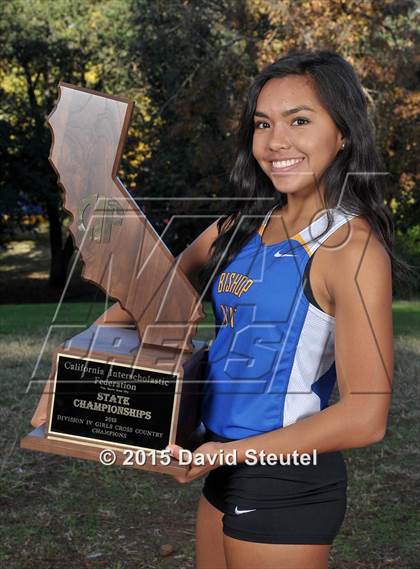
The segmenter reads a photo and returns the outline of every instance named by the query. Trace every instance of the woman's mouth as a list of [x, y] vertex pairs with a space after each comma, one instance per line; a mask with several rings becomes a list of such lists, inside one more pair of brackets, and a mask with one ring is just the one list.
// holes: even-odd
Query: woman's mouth
[[292, 170], [298, 166], [305, 158], [292, 158], [292, 159], [273, 161], [271, 163], [271, 173], [273, 174], [287, 172]]

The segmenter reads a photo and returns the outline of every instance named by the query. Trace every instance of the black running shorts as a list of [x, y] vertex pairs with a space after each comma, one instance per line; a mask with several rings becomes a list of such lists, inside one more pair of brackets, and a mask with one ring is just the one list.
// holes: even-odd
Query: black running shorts
[[[211, 471], [204, 480], [203, 494], [209, 502], [223, 513], [223, 532], [228, 536], [241, 540], [260, 543], [283, 544], [332, 544], [343, 522], [346, 510], [347, 473], [345, 462], [340, 451], [317, 454], [317, 464], [302, 465], [260, 464], [253, 465], [242, 463], [235, 465], [223, 465]], [[205, 440], [225, 442], [230, 441], [207, 430]]]

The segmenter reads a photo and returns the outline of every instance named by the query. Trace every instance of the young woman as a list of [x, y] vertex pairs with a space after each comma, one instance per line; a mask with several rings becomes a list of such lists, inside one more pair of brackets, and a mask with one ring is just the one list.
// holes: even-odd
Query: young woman
[[[230, 177], [232, 195], [243, 199], [233, 201], [225, 214], [207, 228], [179, 257], [180, 266], [197, 287], [211, 286], [217, 333], [211, 346], [203, 391], [202, 415], [207, 439], [193, 454], [210, 458], [236, 452], [236, 465], [208, 461], [202, 466], [192, 463], [186, 474], [175, 477], [182, 484], [206, 475], [197, 513], [196, 538], [197, 569], [326, 569], [331, 546], [345, 516], [347, 473], [341, 450], [370, 445], [383, 439], [386, 428], [393, 371], [392, 303], [392, 271], [398, 275], [402, 265], [393, 253], [393, 228], [388, 210], [384, 207], [382, 166], [376, 150], [367, 113], [367, 102], [353, 67], [334, 52], [292, 52], [261, 71], [252, 84], [241, 116], [236, 159]], [[293, 452], [312, 455], [311, 463], [267, 463], [268, 454], [286, 459]], [[130, 317], [116, 304], [98, 321], [131, 321]], [[328, 405], [335, 380], [338, 384], [339, 402]], [[43, 411], [39, 407], [32, 423], [36, 425]], [[175, 446], [171, 454], [179, 458], [180, 448]]]
[[[400, 263], [393, 253], [393, 229], [389, 211], [384, 207], [380, 159], [375, 148], [364, 92], [351, 65], [333, 51], [292, 52], [261, 71], [250, 87], [240, 122], [237, 153], [230, 179], [232, 191], [238, 200], [181, 254], [180, 265], [192, 281], [211, 287], [217, 332], [210, 347], [202, 410], [207, 442], [195, 451], [195, 456], [214, 456], [236, 452], [237, 464], [215, 463], [202, 466], [192, 463], [186, 475], [176, 477], [182, 484], [206, 475], [198, 508], [196, 532], [197, 569], [326, 569], [332, 543], [345, 516], [347, 475], [341, 450], [373, 444], [385, 436], [393, 371], [392, 304], [392, 270], [399, 272]], [[317, 456], [310, 465], [253, 463], [252, 456], [313, 453], [316, 448]], [[339, 402], [327, 405], [336, 379], [339, 391]], [[180, 447], [171, 448], [173, 457], [179, 457]]]

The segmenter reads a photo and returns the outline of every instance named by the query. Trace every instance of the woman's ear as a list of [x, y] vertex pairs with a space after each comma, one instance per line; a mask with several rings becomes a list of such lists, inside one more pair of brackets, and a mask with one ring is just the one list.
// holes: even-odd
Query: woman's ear
[[344, 149], [346, 145], [346, 141], [344, 137], [342, 135], [340, 138], [340, 145], [338, 151], [339, 152], [343, 150], [344, 150]]

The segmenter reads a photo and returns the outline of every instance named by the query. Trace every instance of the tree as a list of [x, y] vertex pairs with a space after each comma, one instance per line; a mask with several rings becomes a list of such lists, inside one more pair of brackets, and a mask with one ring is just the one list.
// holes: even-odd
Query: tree
[[381, 0], [373, 2], [369, 0], [309, 0], [303, 1], [285, 0], [278, 2], [271, 0], [250, 0], [249, 7], [257, 17], [268, 18], [269, 30], [258, 46], [257, 64], [260, 68], [279, 57], [290, 49], [313, 49], [326, 48], [335, 50], [353, 65], [361, 78], [365, 92], [370, 102], [371, 117], [376, 127], [376, 139], [389, 173], [387, 201], [394, 214], [397, 229], [404, 233], [414, 224], [418, 223], [420, 195], [416, 179], [416, 119], [420, 97], [418, 79], [413, 65], [416, 60], [416, 42], [418, 23], [418, 13], [415, 0], [400, 0], [392, 2]]
[[[248, 84], [262, 67], [282, 56], [291, 48], [333, 48], [356, 67], [371, 105], [371, 113], [376, 125], [376, 136], [390, 174], [387, 201], [394, 212], [398, 231], [405, 235], [412, 225], [418, 223], [418, 191], [415, 184], [415, 119], [419, 92], [412, 65], [415, 60], [415, 0], [386, 1], [332, 0], [179, 0], [150, 2], [146, 0], [55, 0], [0, 0], [0, 94], [2, 102], [0, 117], [0, 155], [3, 166], [0, 181], [0, 208], [16, 211], [20, 195], [28, 202], [42, 206], [50, 221], [51, 261], [51, 283], [63, 285], [66, 271], [62, 225], [65, 216], [54, 174], [47, 161], [51, 139], [45, 120], [58, 94], [57, 85], [60, 80], [133, 99], [136, 105], [119, 175], [140, 202], [145, 195], [169, 200], [159, 209], [153, 201], [141, 205], [160, 231], [173, 214], [203, 214], [216, 213], [209, 203], [212, 198], [229, 198], [228, 176], [232, 161], [233, 140], [240, 109]], [[201, 223], [188, 220], [177, 225], [178, 235], [168, 235], [173, 252], [178, 254], [195, 236]], [[169, 199], [183, 198], [181, 203]]]
[[60, 0], [53, 3], [43, 0], [14, 0], [1, 3], [2, 17], [0, 25], [0, 78], [2, 105], [0, 124], [7, 137], [7, 145], [2, 145], [3, 170], [0, 182], [0, 197], [3, 208], [16, 206], [19, 196], [24, 194], [29, 202], [42, 205], [49, 220], [51, 255], [50, 284], [63, 286], [66, 276], [66, 261], [69, 255], [63, 255], [63, 248], [61, 195], [53, 172], [47, 161], [51, 140], [45, 119], [51, 111], [58, 94], [57, 84], [61, 80], [83, 86], [102, 85], [95, 72], [95, 66], [105, 60], [109, 66], [114, 67], [108, 47], [115, 45], [114, 41], [118, 34], [118, 24], [128, 20], [124, 15], [125, 2], [119, 1], [102, 2], [77, 0], [70, 3]]
[[[146, 0], [133, 0], [131, 4], [133, 32], [129, 44], [130, 60], [138, 61], [142, 73], [138, 80], [133, 76], [133, 85], [145, 86], [147, 97], [153, 102], [147, 128], [142, 128], [143, 140], [151, 150], [150, 156], [144, 161], [136, 179], [137, 194], [140, 200], [142, 195], [183, 199], [163, 205], [168, 219], [176, 213], [188, 216], [177, 224], [178, 234], [170, 235], [173, 252], [178, 253], [195, 237], [202, 223], [191, 221], [194, 214], [205, 216], [215, 212], [208, 202], [214, 197], [228, 196], [228, 175], [232, 159], [232, 137], [245, 89], [256, 69], [255, 60], [258, 35], [262, 36], [261, 31], [246, 7], [246, 1], [230, 0], [208, 2], [204, 0], [187, 1], [177, 0], [170, 2], [159, 1], [151, 3]], [[159, 208], [153, 202], [145, 207], [152, 213]]]

